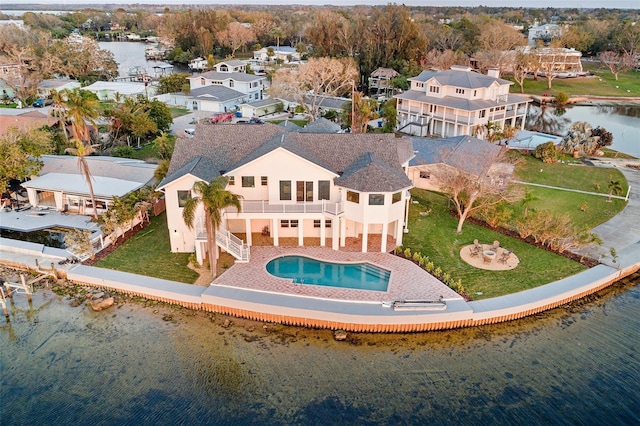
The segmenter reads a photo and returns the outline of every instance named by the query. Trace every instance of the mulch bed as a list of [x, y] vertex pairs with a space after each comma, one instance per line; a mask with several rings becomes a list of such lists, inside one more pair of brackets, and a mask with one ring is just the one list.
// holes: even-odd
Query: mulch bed
[[[486, 222], [470, 217], [465, 220], [466, 221], [500, 233], [507, 236], [514, 238], [536, 247], [559, 255], [579, 263], [590, 268], [596, 266], [600, 263], [593, 259], [575, 254], [567, 251], [560, 253], [536, 241], [531, 236], [525, 239], [521, 238], [517, 232], [500, 227], [491, 227]], [[452, 215], [457, 218], [457, 214], [454, 210], [450, 210]]]
[[104, 249], [97, 253], [93, 259], [87, 259], [81, 263], [85, 265], [91, 266], [101, 260], [112, 252], [114, 251], [142, 230], [148, 223], [143, 226], [142, 224], [137, 225], [133, 228], [129, 230], [115, 242]]

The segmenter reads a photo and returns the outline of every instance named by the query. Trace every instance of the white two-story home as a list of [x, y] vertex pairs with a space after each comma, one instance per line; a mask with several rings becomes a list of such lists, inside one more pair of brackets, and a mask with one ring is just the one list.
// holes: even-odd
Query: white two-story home
[[255, 125], [222, 124], [215, 126], [198, 126], [194, 138], [177, 140], [168, 175], [158, 186], [166, 195], [167, 220], [172, 252], [195, 252], [199, 261], [206, 257], [207, 238], [203, 210], [197, 211], [193, 229], [186, 225], [182, 216], [184, 203], [193, 195], [191, 191], [196, 181], [209, 181], [221, 175], [229, 179], [227, 189], [241, 197], [241, 212], [231, 207], [222, 212], [223, 224], [216, 234], [216, 244], [241, 261], [248, 261], [253, 240], [259, 235], [267, 237], [270, 244], [278, 246], [284, 238], [300, 246], [317, 245], [339, 250], [347, 244], [358, 244], [361, 251], [373, 250], [386, 252], [401, 244], [412, 183], [407, 176], [408, 163], [414, 155], [409, 137], [400, 139], [390, 134], [329, 134], [288, 131], [282, 127], [269, 124]]
[[244, 95], [244, 102], [248, 103], [264, 99], [264, 92], [266, 88], [267, 80], [266, 76], [250, 74], [246, 73], [246, 62], [238, 60], [230, 60], [221, 62], [215, 65], [213, 70], [200, 74], [194, 75], [188, 78], [191, 91], [204, 87], [214, 85], [218, 85], [232, 89]]
[[498, 78], [497, 71], [491, 70], [487, 76], [474, 71], [470, 67], [452, 66], [448, 71], [423, 71], [417, 76], [409, 79], [411, 85], [409, 90], [394, 96], [397, 100], [398, 125], [397, 129], [402, 132], [417, 136], [436, 136], [445, 137], [475, 134], [475, 130], [491, 122], [502, 128], [507, 125], [523, 129], [529, 100], [527, 97], [509, 94], [509, 87], [514, 83]]

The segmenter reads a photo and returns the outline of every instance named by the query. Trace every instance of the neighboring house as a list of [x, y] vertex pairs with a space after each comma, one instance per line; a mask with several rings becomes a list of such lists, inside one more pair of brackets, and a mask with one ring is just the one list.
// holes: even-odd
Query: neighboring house
[[277, 112], [279, 107], [283, 105], [281, 101], [277, 99], [264, 99], [264, 100], [243, 104], [239, 107], [242, 117], [260, 117]]
[[[409, 138], [398, 139], [393, 134], [327, 134], [287, 132], [285, 128], [270, 124], [252, 125], [221, 124], [216, 126], [198, 125], [194, 138], [178, 139], [171, 161], [169, 172], [157, 189], [164, 191], [166, 198], [167, 220], [172, 252], [195, 252], [199, 262], [206, 256], [206, 234], [202, 207], [197, 210], [193, 229], [186, 225], [182, 217], [184, 203], [193, 195], [191, 191], [196, 181], [208, 182], [221, 175], [229, 179], [227, 189], [242, 197], [240, 213], [231, 207], [222, 212], [222, 226], [216, 235], [216, 244], [241, 261], [248, 261], [254, 234], [267, 234], [276, 247], [282, 238], [292, 238], [298, 245], [317, 244], [338, 250], [346, 245], [347, 238], [361, 238], [361, 251], [367, 251], [368, 240], [380, 241], [379, 251], [386, 252], [401, 244], [411, 183], [406, 174], [409, 161], [414, 155]], [[244, 241], [232, 234], [242, 234]]]
[[191, 91], [207, 86], [213, 85], [217, 85], [229, 88], [244, 94], [247, 102], [262, 100], [265, 96], [264, 92], [267, 86], [267, 80], [266, 76], [255, 75], [246, 73], [246, 64], [244, 61], [232, 60], [218, 63], [214, 66], [214, 70], [192, 76], [188, 78]]
[[541, 48], [533, 48], [525, 47], [522, 52], [535, 55], [540, 63], [540, 70], [548, 70], [553, 73], [558, 77], [576, 77], [584, 74], [581, 61], [582, 53], [578, 50], [566, 48], [551, 48], [547, 47]]
[[[296, 62], [301, 60], [301, 56], [294, 47], [286, 46], [268, 46], [270, 47], [265, 47], [258, 50], [254, 51], [253, 55], [253, 59], [262, 62], [273, 61], [277, 59], [284, 61], [285, 63], [292, 62]], [[270, 48], [273, 52], [273, 56], [269, 56], [269, 52]]]
[[545, 45], [549, 43], [552, 39], [559, 38], [562, 34], [562, 29], [559, 25], [555, 24], [542, 24], [544, 25], [535, 26], [528, 28], [528, 46], [536, 46], [537, 40], [541, 40]]
[[213, 112], [225, 112], [237, 109], [239, 105], [244, 102], [246, 95], [242, 93], [224, 86], [211, 85], [193, 89], [189, 94], [179, 93], [175, 93], [159, 95], [155, 97], [159, 100], [168, 104], [169, 106], [185, 108], [189, 110], [197, 110]]
[[398, 72], [393, 69], [389, 68], [384, 68], [380, 67], [371, 73], [369, 80], [369, 90], [371, 94], [378, 94], [383, 93], [386, 97], [393, 89], [392, 80], [400, 75]]
[[453, 168], [478, 177], [486, 176], [490, 179], [501, 180], [506, 180], [507, 176], [502, 174], [510, 174], [512, 168], [506, 167], [502, 163], [498, 164], [498, 160], [503, 147], [488, 142], [471, 136], [457, 136], [442, 139], [412, 138], [412, 142], [415, 156], [409, 163], [408, 175], [413, 184], [417, 188], [435, 191], [440, 191], [444, 182], [441, 181], [442, 171], [447, 168]]
[[46, 98], [50, 96], [53, 90], [59, 92], [66, 89], [71, 90], [81, 87], [81, 83], [77, 80], [63, 79], [46, 79], [41, 82], [37, 89], [37, 93], [38, 97], [42, 98]]
[[19, 28], [24, 29], [26, 28], [23, 20], [19, 20], [9, 19], [7, 20], [0, 20], [0, 25], [13, 25]]
[[409, 79], [411, 85], [409, 90], [394, 96], [397, 100], [398, 124], [398, 131], [420, 137], [432, 135], [444, 137], [474, 134], [474, 130], [491, 122], [502, 128], [507, 125], [523, 129], [530, 99], [509, 93], [509, 87], [514, 83], [499, 78], [496, 70], [490, 70], [490, 75], [484, 75], [473, 71], [470, 67], [453, 66], [448, 71], [424, 71], [417, 76]]
[[[319, 113], [324, 114], [330, 111], [341, 113], [345, 104], [351, 102], [351, 98], [324, 96], [325, 97], [318, 96], [317, 102]], [[295, 111], [296, 107], [300, 106], [299, 100], [291, 99], [278, 98], [283, 104], [285, 111]], [[308, 106], [312, 103], [312, 99], [309, 95], [305, 100]]]
[[13, 109], [3, 108], [0, 111], [0, 134], [5, 134], [10, 127], [15, 127], [22, 131], [24, 131], [45, 126], [53, 126], [58, 123], [58, 119], [50, 116], [40, 111], [34, 110]]
[[140, 96], [147, 98], [154, 96], [156, 93], [156, 86], [141, 82], [112, 82], [98, 81], [81, 89], [90, 91], [96, 94], [101, 101], [111, 101], [115, 100], [119, 97], [123, 102], [125, 98], [136, 98]]
[[[91, 203], [88, 185], [83, 174], [79, 171], [76, 156], [65, 156], [45, 155], [40, 157], [44, 165], [39, 174], [21, 185], [27, 189], [29, 203], [35, 207], [44, 207], [66, 212], [87, 215], [93, 214], [94, 208]], [[114, 196], [121, 197], [132, 191], [136, 190], [153, 182], [156, 165], [146, 163], [140, 160], [111, 157], [90, 156], [86, 157], [92, 177], [92, 181], [98, 215], [107, 210], [112, 201]]]
[[304, 133], [322, 133], [327, 134], [334, 133], [338, 133], [342, 130], [340, 125], [325, 118], [321, 117], [309, 123], [304, 127], [299, 130], [299, 132]]

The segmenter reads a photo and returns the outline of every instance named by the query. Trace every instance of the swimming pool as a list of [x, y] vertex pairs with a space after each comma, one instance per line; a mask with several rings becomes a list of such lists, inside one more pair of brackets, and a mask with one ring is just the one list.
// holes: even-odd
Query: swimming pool
[[301, 256], [284, 256], [270, 261], [266, 266], [268, 272], [276, 277], [291, 279], [298, 284], [327, 286], [354, 289], [377, 291], [387, 291], [390, 276], [390, 272], [368, 263], [336, 263], [321, 261]]

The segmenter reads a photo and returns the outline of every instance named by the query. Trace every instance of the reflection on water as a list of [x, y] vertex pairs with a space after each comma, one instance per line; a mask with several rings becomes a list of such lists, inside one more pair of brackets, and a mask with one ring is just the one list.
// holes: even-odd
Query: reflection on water
[[[147, 308], [130, 302], [97, 314], [84, 307], [72, 308], [67, 301], [47, 291], [38, 291], [30, 314], [24, 297], [14, 300], [21, 311], [13, 314], [9, 324], [0, 323], [2, 382], [0, 395], [3, 424], [212, 424], [421, 424], [496, 423], [637, 424], [640, 420], [636, 407], [640, 403], [638, 341], [640, 330], [640, 289], [629, 280], [581, 303], [514, 323], [441, 332], [379, 335], [351, 334], [349, 342], [335, 342], [330, 331], [289, 327], [233, 319], [229, 329], [222, 326], [225, 317], [149, 303]], [[161, 321], [166, 313], [173, 315], [173, 321]]]
[[565, 136], [571, 123], [579, 121], [585, 121], [593, 127], [602, 127], [613, 134], [614, 139], [611, 148], [640, 158], [640, 144], [637, 137], [637, 131], [640, 127], [640, 106], [619, 105], [613, 106], [602, 105], [565, 107], [567, 108], [547, 106], [530, 105], [525, 126], [528, 129], [561, 136]]

